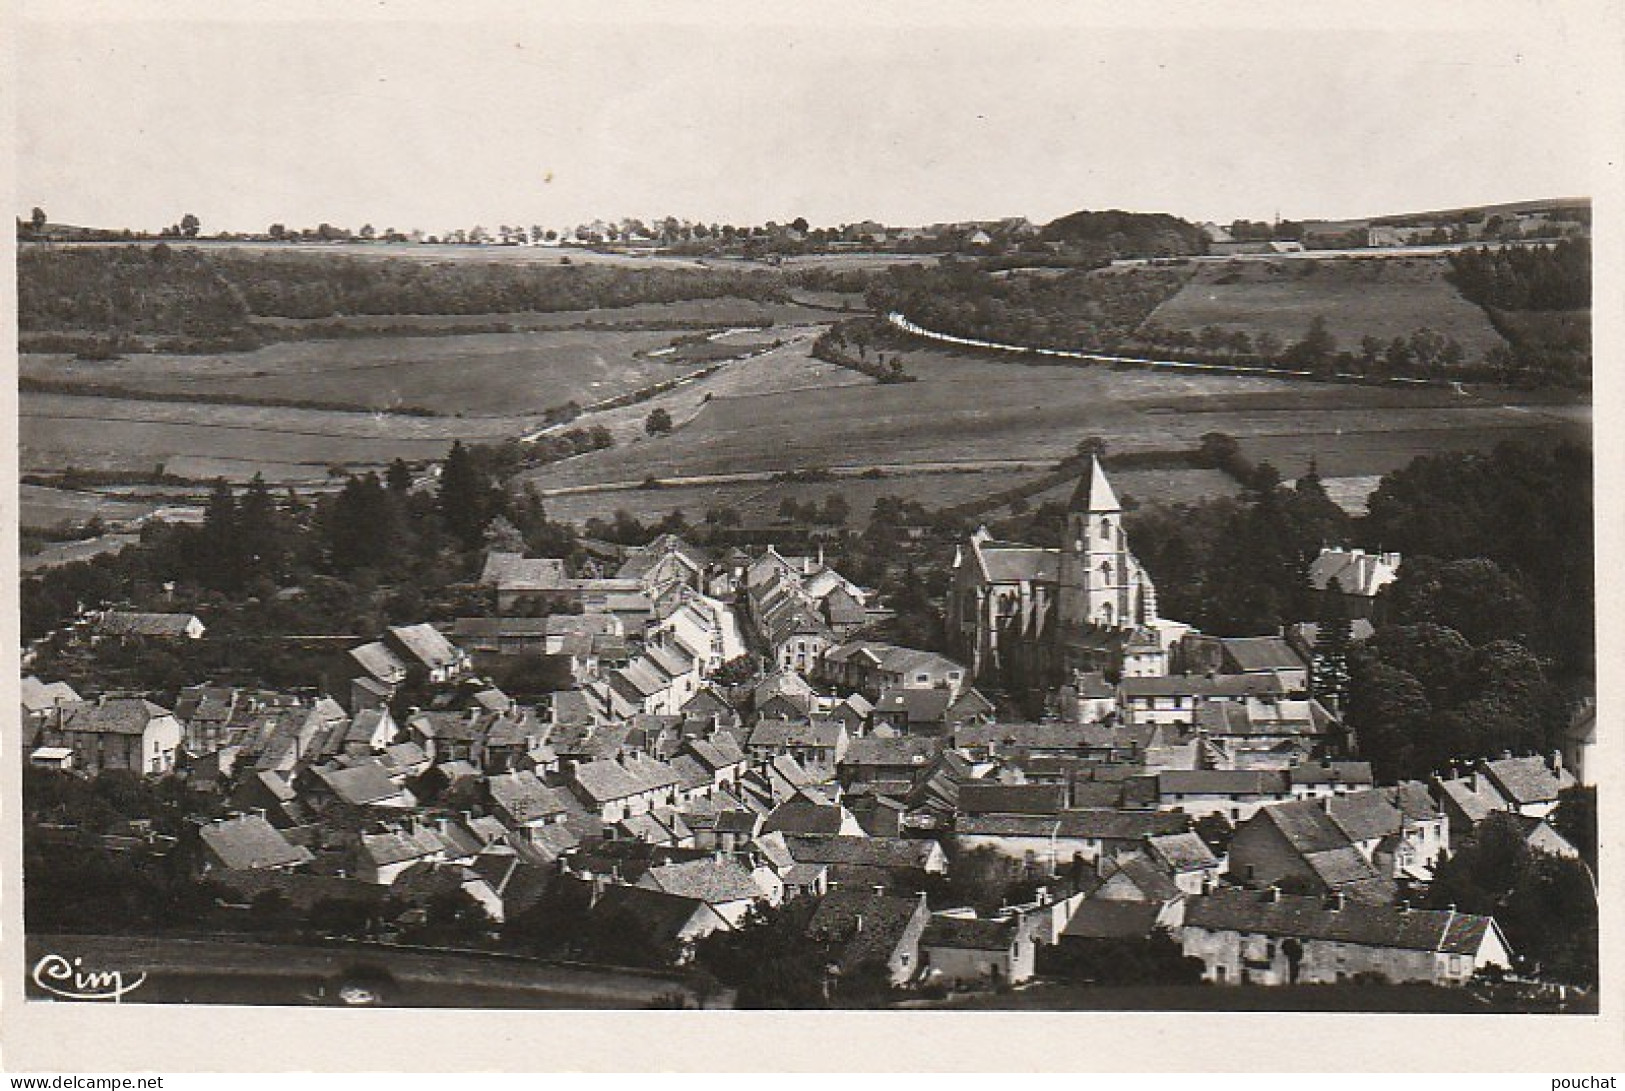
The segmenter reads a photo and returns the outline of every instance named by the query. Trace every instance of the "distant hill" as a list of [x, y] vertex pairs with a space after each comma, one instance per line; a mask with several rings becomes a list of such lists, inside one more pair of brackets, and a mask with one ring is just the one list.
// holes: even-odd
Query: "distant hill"
[[1437, 210], [1387, 214], [1344, 220], [1305, 220], [1307, 230], [1319, 232], [1344, 231], [1374, 226], [1411, 226], [1482, 222], [1492, 217], [1510, 218], [1540, 216], [1559, 221], [1589, 223], [1591, 218], [1591, 201], [1587, 198], [1551, 198]]
[[1109, 248], [1113, 258], [1172, 256], [1199, 254], [1205, 250], [1205, 238], [1197, 225], [1175, 216], [1163, 213], [1135, 213], [1118, 210], [1096, 211], [1083, 210], [1058, 218], [1042, 228], [1041, 237], [1048, 241], [1085, 246], [1091, 245]]

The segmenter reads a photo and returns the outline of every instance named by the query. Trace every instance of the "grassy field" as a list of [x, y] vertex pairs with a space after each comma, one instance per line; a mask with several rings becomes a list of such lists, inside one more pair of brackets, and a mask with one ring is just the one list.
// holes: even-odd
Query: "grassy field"
[[[610, 309], [458, 315], [357, 315], [328, 319], [254, 318], [253, 324], [266, 330], [291, 334], [304, 330], [342, 329], [370, 333], [406, 332], [471, 327], [477, 330], [500, 324], [518, 331], [575, 329], [585, 327], [640, 326], [677, 329], [700, 324], [719, 327], [765, 325], [789, 325], [830, 320], [829, 314], [793, 303], [766, 302], [734, 297], [723, 297], [664, 303], [641, 303]], [[805, 295], [811, 302], [821, 302], [816, 293], [796, 293], [798, 298]]]
[[19, 486], [19, 525], [24, 528], [50, 528], [65, 524], [80, 524], [98, 515], [106, 522], [138, 518], [156, 509], [160, 505], [150, 502], [116, 500], [96, 493], [23, 484]]
[[19, 459], [22, 472], [49, 471], [71, 466], [90, 469], [150, 470], [161, 464], [169, 474], [198, 479], [221, 476], [244, 481], [258, 471], [277, 483], [301, 483], [326, 479], [328, 465], [385, 466], [398, 456], [410, 460], [442, 458], [454, 438], [496, 440], [536, 423], [533, 418], [485, 418], [478, 421], [264, 407], [188, 404], [24, 393], [19, 398]]
[[534, 478], [543, 488], [675, 476], [824, 467], [894, 467], [1007, 460], [1056, 461], [1086, 436], [1099, 435], [1117, 452], [1190, 448], [1208, 431], [1236, 435], [1252, 457], [1271, 460], [1286, 477], [1303, 473], [1311, 454], [1322, 458], [1322, 472], [1343, 477], [1385, 472], [1422, 450], [1487, 446], [1513, 436], [1541, 444], [1588, 434], [1588, 422], [1559, 413], [1439, 390], [1329, 385], [1235, 377], [1060, 366], [926, 349], [904, 353], [904, 367], [918, 382], [744, 394], [717, 392], [668, 436], [581, 457], [536, 471]]
[[1271, 261], [1204, 262], [1183, 289], [1153, 312], [1148, 323], [1170, 328], [1196, 331], [1210, 324], [1224, 330], [1244, 330], [1255, 337], [1267, 331], [1288, 345], [1302, 338], [1313, 317], [1323, 316], [1340, 349], [1358, 352], [1361, 339], [1369, 334], [1386, 342], [1397, 336], [1408, 337], [1423, 326], [1455, 339], [1463, 348], [1469, 361], [1477, 361], [1489, 348], [1504, 343], [1480, 308], [1464, 299], [1444, 277], [1449, 265], [1443, 258], [1371, 258], [1320, 260], [1297, 257]]
[[113, 361], [79, 361], [63, 356], [30, 355], [21, 362], [22, 375], [61, 381], [103, 384], [169, 396], [199, 393], [248, 401], [283, 399], [380, 410], [423, 409], [450, 416], [510, 416], [541, 411], [573, 401], [584, 404], [622, 394], [673, 376], [683, 360], [646, 355], [671, 343], [674, 333], [657, 331], [544, 331], [522, 334], [479, 334], [435, 337], [374, 337], [324, 341], [283, 341], [252, 352], [215, 355], [136, 355]]
[[825, 482], [751, 482], [731, 484], [679, 486], [557, 496], [547, 499], [547, 510], [552, 518], [580, 522], [592, 517], [606, 517], [621, 508], [647, 521], [681, 510], [691, 522], [699, 521], [708, 509], [734, 508], [749, 525], [770, 524], [777, 519], [781, 502], [789, 497], [799, 504], [823, 504], [831, 493], [838, 493], [847, 501], [851, 514], [848, 525], [855, 528], [865, 525], [877, 498], [884, 496], [904, 497], [934, 508], [952, 506], [1022, 484], [1039, 475], [1006, 469], [889, 475], [877, 479], [847, 478]]

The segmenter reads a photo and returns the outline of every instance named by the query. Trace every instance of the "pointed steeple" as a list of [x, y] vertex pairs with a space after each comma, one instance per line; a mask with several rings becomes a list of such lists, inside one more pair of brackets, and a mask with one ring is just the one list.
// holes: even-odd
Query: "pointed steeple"
[[1081, 477], [1069, 503], [1069, 510], [1098, 513], [1122, 511], [1119, 503], [1105, 475], [1098, 457], [1092, 455], [1090, 472]]

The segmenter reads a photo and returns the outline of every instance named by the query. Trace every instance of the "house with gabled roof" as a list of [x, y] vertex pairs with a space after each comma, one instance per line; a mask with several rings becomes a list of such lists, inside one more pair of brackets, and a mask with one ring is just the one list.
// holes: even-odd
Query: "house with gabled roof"
[[383, 641], [412, 672], [419, 672], [430, 684], [440, 685], [454, 681], [472, 669], [468, 654], [453, 644], [432, 624], [420, 623], [413, 625], [388, 627]]
[[943, 739], [926, 736], [907, 736], [883, 737], [865, 736], [850, 739], [842, 756], [837, 763], [838, 778], [847, 788], [854, 784], [893, 780], [909, 781], [932, 764], [943, 749]]
[[311, 767], [296, 776], [294, 785], [300, 796], [318, 805], [335, 800], [351, 806], [404, 810], [416, 807], [417, 801], [409, 790], [399, 783], [377, 759], [363, 759], [347, 766], [335, 764]]
[[39, 734], [41, 744], [72, 751], [74, 767], [92, 775], [109, 770], [125, 770], [144, 775], [160, 775], [174, 771], [182, 742], [183, 728], [170, 710], [141, 698], [106, 698], [63, 707]]
[[676, 787], [678, 779], [673, 771], [669, 781], [647, 775], [645, 771], [634, 772], [620, 762], [613, 760], [595, 760], [574, 764], [568, 772], [568, 783], [571, 790], [586, 806], [604, 822], [612, 824], [630, 816], [643, 813], [660, 806], [673, 806], [678, 802]]
[[866, 837], [861, 825], [850, 811], [839, 803], [819, 802], [799, 793], [776, 807], [766, 816], [761, 828], [762, 833], [837, 835], [859, 838]]
[[485, 788], [491, 801], [492, 813], [506, 829], [527, 840], [533, 832], [543, 827], [562, 823], [572, 814], [580, 813], [582, 808], [566, 789], [545, 786], [532, 772], [516, 771], [487, 778]]
[[357, 856], [357, 878], [388, 887], [409, 867], [422, 862], [437, 863], [447, 860], [447, 844], [434, 827], [414, 821], [360, 834]]
[[1181, 832], [1189, 828], [1189, 816], [1171, 812], [1118, 810], [1101, 808], [1065, 810], [1056, 815], [962, 816], [954, 821], [954, 841], [968, 852], [984, 846], [1013, 859], [1031, 864], [1046, 874], [1058, 874], [1076, 860], [1091, 864], [1119, 854], [1140, 850], [1146, 837]]
[[1198, 834], [1189, 831], [1181, 833], [1149, 836], [1144, 840], [1149, 859], [1171, 876], [1176, 885], [1187, 895], [1199, 894], [1213, 887], [1218, 881], [1224, 869], [1224, 864]]
[[1385, 876], [1327, 813], [1322, 803], [1336, 803], [1336, 798], [1323, 801], [1292, 801], [1263, 807], [1237, 827], [1229, 848], [1229, 874], [1232, 880], [1255, 889], [1290, 880], [1318, 893], [1342, 892], [1357, 901], [1380, 905], [1392, 901], [1397, 891], [1392, 876]]
[[199, 826], [198, 833], [202, 847], [205, 873], [214, 869], [240, 871], [268, 869], [287, 870], [302, 866], [315, 859], [309, 848], [292, 843], [261, 814], [239, 814], [206, 822]]
[[920, 969], [919, 945], [931, 916], [923, 894], [915, 897], [899, 897], [861, 889], [839, 888], [824, 894], [808, 922], [806, 932], [811, 941], [833, 947], [833, 965], [841, 974], [850, 976], [867, 968], [883, 968], [893, 986], [906, 985]]
[[1293, 799], [1287, 771], [1268, 769], [1165, 769], [1156, 774], [1157, 806], [1163, 809], [1178, 810], [1197, 818], [1218, 813], [1234, 824], [1245, 821], [1262, 807]]
[[1508, 755], [1496, 760], [1481, 760], [1476, 767], [1506, 803], [1507, 808], [1527, 817], [1545, 817], [1555, 810], [1561, 792], [1575, 783], [1574, 778], [1563, 766], [1560, 754], [1555, 753], [1548, 760], [1537, 756], [1515, 757]]
[[681, 966], [692, 958], [694, 943], [715, 932], [732, 930], [732, 925], [704, 900], [640, 886], [608, 885], [593, 894], [589, 913], [605, 921], [626, 922], [653, 941], [667, 945], [676, 952], [675, 963]]
[[794, 758], [800, 765], [816, 775], [833, 778], [849, 744], [849, 739], [845, 727], [837, 721], [821, 718], [806, 719], [761, 719], [751, 730], [744, 748], [750, 759], [759, 762], [770, 762], [774, 757], [786, 756]]
[[758, 901], [777, 906], [782, 899], [782, 882], [766, 867], [751, 870], [730, 858], [719, 858], [719, 855], [650, 867], [634, 885], [704, 902], [731, 926], [737, 927]]
[[1332, 795], [1342, 795], [1371, 789], [1375, 786], [1370, 761], [1340, 761], [1324, 758], [1319, 761], [1301, 763], [1288, 770], [1289, 787], [1293, 798], [1317, 798]]
[[895, 688], [918, 689], [946, 689], [956, 696], [968, 683], [968, 671], [965, 666], [940, 654], [877, 641], [859, 640], [826, 649], [819, 659], [814, 673], [825, 682], [844, 690], [857, 690], [871, 699], [878, 699], [883, 692]]
[[1221, 670], [1228, 674], [1271, 676], [1279, 680], [1287, 696], [1306, 696], [1308, 692], [1309, 665], [1283, 636], [1261, 636], [1257, 637], [1221, 637]]
[[1512, 968], [1512, 951], [1494, 918], [1449, 910], [1417, 909], [1403, 905], [1369, 904], [1339, 895], [1301, 896], [1270, 890], [1221, 889], [1189, 900], [1180, 934], [1183, 953], [1204, 962], [1204, 979], [1219, 984], [1335, 984], [1368, 974], [1393, 983], [1422, 982], [1438, 985], [1465, 985], [1481, 968]]
[[1396, 579], [1402, 563], [1401, 555], [1397, 553], [1368, 553], [1362, 549], [1325, 547], [1310, 564], [1308, 576], [1311, 587], [1323, 595], [1337, 593], [1353, 618], [1369, 619], [1377, 617], [1378, 594]]
[[949, 987], [964, 985], [985, 987], [1003, 984], [1018, 984], [1031, 978], [1035, 973], [1036, 942], [1023, 934], [1018, 921], [1009, 919], [987, 919], [938, 913], [930, 918], [921, 936], [921, 980]]
[[200, 640], [206, 632], [206, 626], [196, 615], [189, 613], [166, 613], [107, 610], [98, 618], [95, 629], [96, 637], [128, 641], [141, 640]]

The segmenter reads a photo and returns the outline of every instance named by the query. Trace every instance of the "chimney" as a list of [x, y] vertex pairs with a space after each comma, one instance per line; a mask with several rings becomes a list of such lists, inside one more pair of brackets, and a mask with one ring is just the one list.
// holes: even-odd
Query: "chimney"
[[1563, 756], [1561, 750], [1552, 750], [1548, 764], [1550, 769], [1554, 775], [1560, 775], [1563, 769]]
[[862, 914], [856, 914], [854, 918], [854, 933], [862, 933], [864, 924], [864, 919]]

